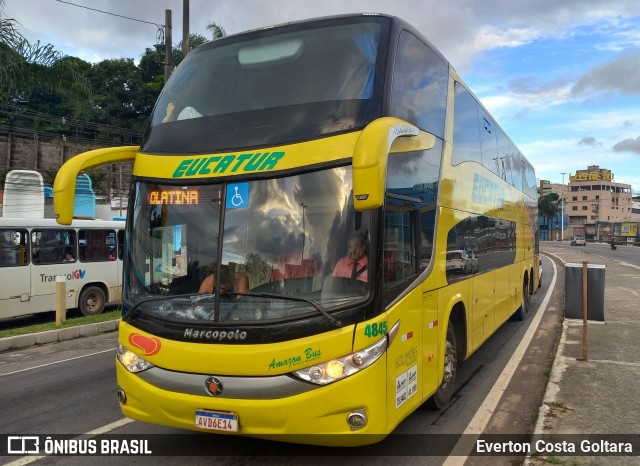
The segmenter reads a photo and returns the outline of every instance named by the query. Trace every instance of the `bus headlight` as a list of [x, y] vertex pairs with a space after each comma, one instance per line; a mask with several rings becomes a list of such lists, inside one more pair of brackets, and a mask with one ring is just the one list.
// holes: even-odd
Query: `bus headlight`
[[117, 358], [129, 372], [135, 373], [143, 371], [155, 366], [132, 352], [126, 349], [123, 345], [120, 344], [118, 345]]
[[291, 372], [291, 374], [303, 380], [319, 385], [326, 385], [354, 374], [371, 365], [383, 355], [388, 345], [388, 339], [386, 334], [374, 344], [364, 349], [348, 355], [300, 370]]

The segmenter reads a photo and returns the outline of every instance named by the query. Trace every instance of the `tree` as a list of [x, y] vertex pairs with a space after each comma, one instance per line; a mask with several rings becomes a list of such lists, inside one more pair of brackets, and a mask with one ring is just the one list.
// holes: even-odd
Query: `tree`
[[[539, 215], [545, 219], [545, 223], [547, 226], [547, 231], [549, 231], [549, 226], [554, 218], [560, 213], [562, 208], [561, 203], [560, 196], [556, 193], [549, 193], [545, 195], [538, 198], [538, 209]], [[547, 239], [551, 239], [550, 235]]]
[[89, 78], [95, 93], [95, 118], [96, 122], [120, 128], [124, 127], [138, 131], [142, 130], [150, 113], [158, 94], [157, 88], [150, 86], [143, 81], [142, 76], [132, 59], [108, 59], [93, 65], [89, 73]]
[[[205, 36], [195, 33], [191, 33], [189, 36], [189, 50], [193, 50], [195, 48], [209, 41]], [[174, 67], [179, 65], [184, 58], [182, 47], [182, 40], [177, 45], [173, 47], [172, 52], [172, 58]]]
[[73, 109], [76, 116], [85, 116], [90, 115], [92, 106], [92, 98], [91, 89], [74, 60], [65, 60], [63, 54], [55, 50], [52, 44], [41, 45], [39, 41], [31, 45], [18, 30], [14, 19], [4, 18], [4, 0], [0, 0], [0, 69], [0, 101], [25, 104], [39, 93], [48, 94], [63, 93]]
[[211, 32], [213, 40], [215, 40], [226, 36], [226, 32], [224, 28], [214, 22], [212, 22], [206, 25], [206, 29]]

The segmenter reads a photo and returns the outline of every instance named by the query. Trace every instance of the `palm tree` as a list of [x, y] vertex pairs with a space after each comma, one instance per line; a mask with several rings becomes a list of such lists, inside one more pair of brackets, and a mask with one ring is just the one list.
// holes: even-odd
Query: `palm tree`
[[[557, 193], [549, 193], [538, 198], [538, 209], [539, 215], [543, 217], [547, 226], [547, 231], [549, 231], [549, 226], [554, 218], [561, 212], [562, 207], [560, 203], [561, 202], [560, 197]], [[552, 239], [549, 235], [547, 239]]]
[[206, 29], [212, 33], [213, 40], [215, 40], [226, 36], [226, 32], [224, 28], [222, 26], [218, 25], [214, 22], [212, 22], [206, 25]]
[[[64, 60], [65, 56], [50, 44], [43, 45], [38, 41], [32, 44], [19, 32], [16, 19], [6, 18], [4, 12], [5, 0], [0, 0], [0, 68], [0, 100], [5, 99], [16, 101], [27, 101], [33, 91], [58, 92], [65, 94], [69, 99], [78, 116], [87, 117], [93, 107], [91, 87], [88, 81], [79, 70], [75, 60]], [[70, 89], [64, 77], [71, 78], [73, 83]]]

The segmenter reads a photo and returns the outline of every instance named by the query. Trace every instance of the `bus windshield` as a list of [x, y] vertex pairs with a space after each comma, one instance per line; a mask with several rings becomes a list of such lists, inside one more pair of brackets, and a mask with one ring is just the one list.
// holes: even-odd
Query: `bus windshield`
[[293, 26], [262, 30], [240, 36], [216, 40], [192, 51], [176, 69], [163, 90], [154, 109], [142, 149], [148, 152], [173, 154], [226, 149], [264, 144], [273, 145], [361, 127], [381, 114], [380, 99], [373, 99], [375, 89], [381, 89], [382, 63], [378, 63], [381, 25], [375, 17], [365, 18], [359, 22], [327, 25], [320, 22], [316, 28], [299, 29]]
[[140, 182], [136, 184], [132, 221], [128, 225], [129, 254], [127, 258], [128, 273], [125, 279], [125, 309], [135, 308], [154, 317], [172, 320], [196, 320], [219, 321], [291, 318], [338, 308], [365, 299], [369, 290], [369, 235], [371, 228], [370, 214], [354, 213], [351, 190], [351, 166], [276, 179], [189, 186], [181, 186]]

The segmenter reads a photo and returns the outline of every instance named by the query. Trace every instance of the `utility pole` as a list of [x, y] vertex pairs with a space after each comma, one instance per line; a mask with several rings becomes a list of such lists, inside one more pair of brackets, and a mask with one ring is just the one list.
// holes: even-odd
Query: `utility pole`
[[599, 207], [600, 199], [598, 198], [599, 199], [595, 199], [595, 203], [591, 205], [595, 206], [594, 207], [593, 211], [596, 215], [595, 227], [596, 239], [599, 243]]
[[189, 40], [189, 0], [183, 0], [183, 37], [182, 41], [183, 47], [182, 45], [183, 51], [183, 60], [189, 52], [190, 47]]
[[566, 173], [567, 172], [561, 172], [562, 177], [561, 198], [561, 240], [564, 240], [564, 200], [565, 194], [564, 177]]
[[171, 74], [172, 62], [172, 25], [171, 10], [166, 8], [165, 13], [165, 60], [164, 75], [165, 83], [167, 82]]

